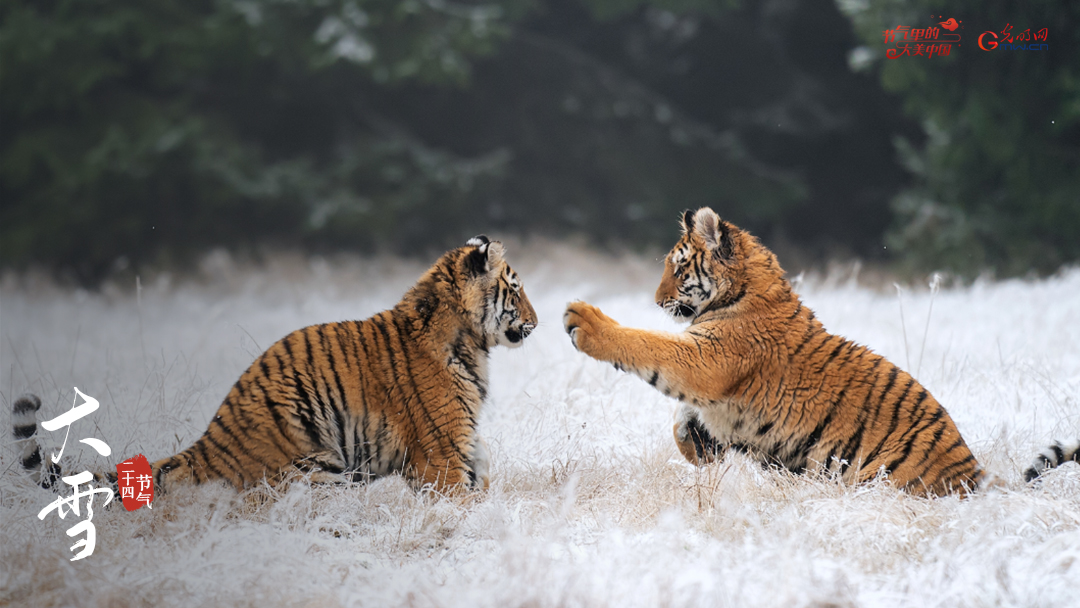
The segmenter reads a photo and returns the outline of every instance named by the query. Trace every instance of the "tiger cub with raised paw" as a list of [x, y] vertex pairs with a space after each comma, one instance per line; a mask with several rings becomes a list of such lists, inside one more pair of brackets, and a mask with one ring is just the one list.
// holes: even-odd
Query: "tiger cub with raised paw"
[[[415, 486], [429, 485], [439, 491], [489, 487], [489, 464], [486, 446], [477, 433], [477, 421], [488, 390], [488, 354], [495, 345], [519, 347], [537, 325], [537, 317], [517, 275], [506, 262], [502, 244], [480, 235], [442, 256], [393, 308], [365, 320], [314, 325], [289, 333], [259, 356], [233, 386], [204, 433], [188, 450], [152, 463], [155, 481], [164, 491], [178, 483], [202, 483], [221, 480], [241, 490], [265, 479], [274, 484], [299, 472], [308, 472], [315, 482], [356, 481], [402, 472]], [[28, 394], [14, 403], [16, 438], [24, 441], [22, 464], [44, 487], [53, 486], [61, 472], [54, 464], [44, 465], [36, 440], [38, 397]]]
[[[673, 316], [691, 323], [682, 334], [623, 327], [586, 302], [569, 303], [564, 316], [564, 326], [577, 350], [642, 378], [660, 391], [683, 402], [673, 431], [679, 450], [688, 461], [699, 465], [714, 461], [727, 448], [742, 450], [768, 464], [777, 464], [796, 472], [825, 469], [850, 483], [865, 482], [883, 470], [892, 483], [915, 495], [964, 494], [975, 489], [986, 476], [944, 408], [910, 375], [870, 349], [828, 332], [792, 290], [774, 254], [747, 232], [719, 218], [709, 207], [683, 214], [681, 238], [666, 257], [664, 274], [656, 294], [656, 303]], [[1041, 454], [1026, 474], [1030, 478], [1069, 459], [1076, 459], [1080, 445], [1069, 445]]]

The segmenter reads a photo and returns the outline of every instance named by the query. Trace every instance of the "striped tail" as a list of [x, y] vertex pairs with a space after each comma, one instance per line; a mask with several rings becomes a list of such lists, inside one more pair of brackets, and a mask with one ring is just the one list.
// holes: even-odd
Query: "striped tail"
[[41, 406], [41, 400], [34, 394], [25, 394], [16, 400], [13, 407], [13, 434], [17, 443], [21, 443], [22, 450], [20, 458], [22, 467], [34, 482], [46, 489], [55, 487], [61, 476], [61, 470], [59, 465], [50, 461], [46, 465], [37, 437], [38, 426], [37, 413]]
[[1057, 441], [1037, 455], [1029, 468], [1024, 471], [1024, 480], [1030, 483], [1047, 471], [1057, 467], [1071, 460], [1080, 464], [1080, 439], [1067, 444]]

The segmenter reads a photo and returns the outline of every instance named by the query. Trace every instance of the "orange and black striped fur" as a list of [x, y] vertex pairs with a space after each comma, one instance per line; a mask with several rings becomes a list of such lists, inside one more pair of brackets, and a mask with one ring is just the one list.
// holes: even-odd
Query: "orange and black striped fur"
[[[574, 302], [567, 307], [563, 322], [577, 350], [641, 377], [659, 390], [683, 403], [674, 431], [678, 448], [689, 462], [701, 465], [712, 461], [726, 448], [735, 448], [794, 471], [827, 470], [852, 483], [872, 479], [882, 470], [895, 485], [920, 496], [975, 490], [985, 475], [945, 409], [910, 375], [870, 349], [828, 332], [792, 290], [774, 254], [748, 233], [719, 218], [711, 209], [703, 208], [682, 218], [682, 236], [666, 258], [664, 275], [656, 294], [656, 303], [675, 317], [691, 321], [688, 330], [676, 334], [623, 327], [586, 302]], [[1030, 478], [1077, 455], [1080, 444], [1042, 454], [1029, 469]]]
[[[239, 489], [266, 479], [274, 483], [299, 470], [310, 472], [314, 482], [360, 480], [401, 472], [417, 486], [428, 484], [441, 491], [463, 486], [488, 487], [488, 453], [477, 431], [477, 421], [488, 387], [488, 353], [495, 345], [519, 346], [535, 327], [538, 320], [516, 273], [505, 263], [502, 243], [478, 236], [441, 257], [395, 307], [365, 320], [314, 325], [292, 332], [267, 349], [235, 383], [204, 434], [187, 450], [151, 464], [159, 488], [167, 489], [178, 483], [199, 483], [221, 480]], [[59, 472], [53, 464], [43, 471], [41, 454], [34, 437], [39, 399], [28, 395], [15, 403], [15, 437], [25, 440], [22, 464], [44, 485], [51, 485]]]

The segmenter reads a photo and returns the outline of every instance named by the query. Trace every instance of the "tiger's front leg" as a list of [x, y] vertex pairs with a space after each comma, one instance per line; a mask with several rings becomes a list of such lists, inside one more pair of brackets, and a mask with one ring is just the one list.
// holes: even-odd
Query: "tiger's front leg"
[[470, 482], [468, 470], [458, 457], [434, 458], [425, 459], [413, 465], [413, 470], [406, 470], [406, 476], [417, 489], [427, 486], [439, 493], [447, 495], [457, 494], [468, 487]]
[[472, 456], [470, 462], [472, 472], [471, 476], [471, 484], [474, 489], [488, 489], [490, 485], [490, 456], [486, 442], [481, 437], [477, 437], [475, 443]]
[[620, 370], [635, 374], [666, 395], [698, 406], [729, 397], [734, 384], [746, 375], [746, 368], [753, 363], [734, 345], [718, 348], [718, 338], [689, 332], [674, 333], [625, 327], [604, 314], [597, 308], [584, 302], [573, 302], [567, 306], [564, 316], [564, 326], [575, 348], [595, 359], [608, 362]]
[[486, 442], [477, 436], [467, 461], [462, 460], [459, 450], [448, 448], [443, 450], [443, 456], [430, 455], [415, 464], [413, 469], [405, 474], [418, 486], [429, 485], [438, 492], [445, 494], [457, 494], [469, 490], [487, 490], [490, 483], [490, 458]]

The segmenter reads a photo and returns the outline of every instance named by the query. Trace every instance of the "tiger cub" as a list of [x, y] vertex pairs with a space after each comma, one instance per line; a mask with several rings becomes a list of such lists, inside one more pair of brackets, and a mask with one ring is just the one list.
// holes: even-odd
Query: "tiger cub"
[[[719, 218], [710, 208], [684, 213], [681, 238], [666, 257], [664, 275], [656, 293], [656, 303], [674, 317], [690, 321], [690, 328], [679, 334], [623, 327], [586, 302], [571, 302], [564, 315], [564, 326], [577, 350], [645, 379], [650, 385], [683, 403], [673, 434], [685, 459], [697, 465], [712, 462], [726, 448], [740, 449], [763, 461], [797, 471], [828, 470], [851, 484], [871, 479], [883, 470], [894, 484], [915, 495], [963, 494], [975, 489], [985, 475], [945, 409], [910, 375], [870, 349], [828, 332], [792, 290], [775, 256], [750, 234]], [[1080, 442], [1067, 446], [1057, 445], [1040, 455], [1024, 475], [1030, 479], [1068, 459], [1080, 459]]]
[[[402, 472], [416, 487], [429, 484], [439, 492], [460, 487], [487, 488], [489, 483], [489, 460], [485, 445], [477, 433], [477, 422], [488, 388], [488, 353], [496, 344], [517, 348], [534, 329], [538, 319], [517, 275], [505, 262], [503, 244], [480, 235], [442, 256], [393, 308], [365, 320], [314, 325], [289, 333], [259, 356], [233, 386], [203, 435], [188, 449], [152, 464], [155, 481], [164, 490], [178, 483], [200, 483], [221, 480], [241, 490], [265, 479], [274, 484], [297, 471], [308, 471], [315, 482], [361, 480]], [[22, 464], [43, 486], [52, 486], [60, 472], [54, 463], [43, 470], [40, 449], [34, 439], [39, 398], [28, 394], [14, 403], [16, 438], [24, 440]]]

